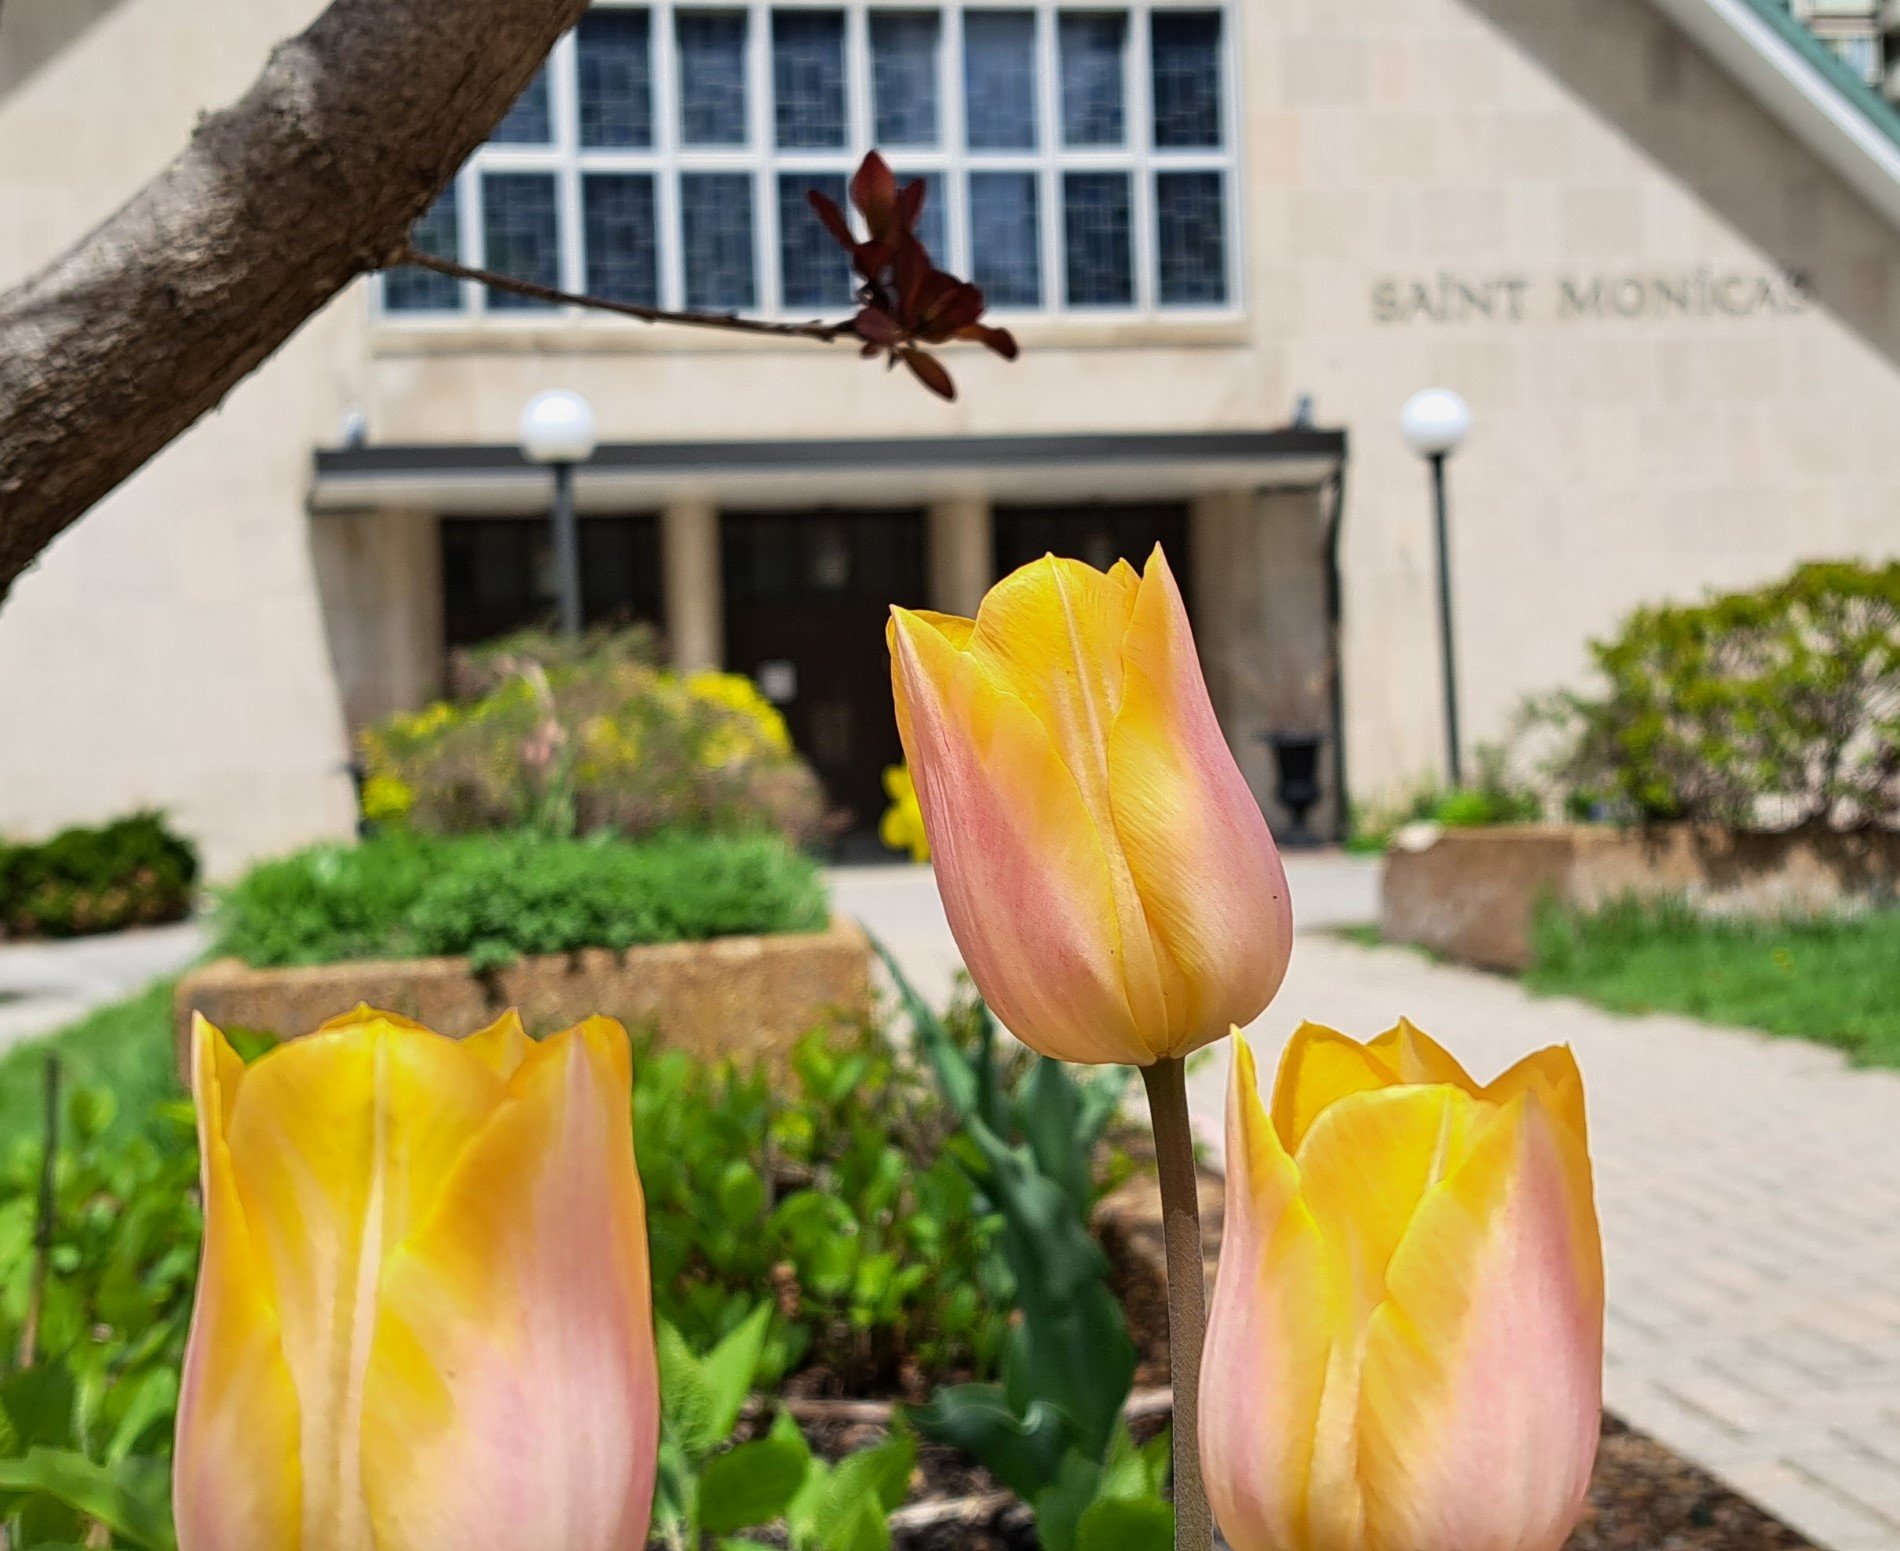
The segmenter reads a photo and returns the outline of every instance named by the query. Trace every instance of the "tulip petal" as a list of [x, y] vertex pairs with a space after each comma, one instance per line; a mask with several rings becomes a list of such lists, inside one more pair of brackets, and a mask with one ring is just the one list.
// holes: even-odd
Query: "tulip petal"
[[1290, 1154], [1297, 1151], [1315, 1119], [1330, 1105], [1351, 1093], [1374, 1090], [1398, 1083], [1398, 1076], [1371, 1048], [1331, 1028], [1309, 1022], [1302, 1024], [1283, 1051], [1273, 1091], [1272, 1119], [1282, 1145]]
[[204, 1214], [203, 1254], [180, 1393], [174, 1468], [175, 1517], [181, 1551], [297, 1551], [301, 1544], [299, 1412], [266, 1270], [259, 1256], [236, 1187], [225, 1129], [245, 1068], [220, 1031], [198, 1016], [193, 1027], [193, 1086], [197, 1104]]
[[1368, 1047], [1395, 1072], [1398, 1081], [1413, 1084], [1445, 1083], [1454, 1086], [1475, 1097], [1482, 1091], [1463, 1066], [1448, 1051], [1406, 1018], [1402, 1017], [1397, 1025], [1371, 1041]]
[[1292, 940], [1290, 900], [1282, 865], [1260, 807], [1245, 782], [1214, 714], [1179, 589], [1158, 545], [1138, 586], [1121, 644], [1123, 675], [1119, 708], [1108, 737], [1108, 770], [1114, 830], [1157, 946], [1160, 981], [1168, 1004], [1167, 1047], [1158, 1054], [1180, 1057], [1259, 1015], [1277, 991], [1285, 973]]
[[421, 1217], [468, 1140], [494, 1110], [505, 1090], [499, 1077], [454, 1042], [404, 1020], [370, 1014], [277, 1048], [246, 1073], [229, 1121], [228, 1143], [239, 1194], [273, 1290], [273, 1300], [300, 1409], [304, 1539], [317, 1551], [370, 1551], [375, 1544], [363, 1507], [357, 1438], [381, 1269], [387, 1249]]
[[466, 1037], [462, 1043], [465, 1051], [479, 1060], [505, 1082], [511, 1077], [534, 1047], [526, 1032], [518, 1011], [511, 1007], [490, 1025]]
[[1227, 1109], [1227, 1192], [1223, 1243], [1207, 1330], [1200, 1415], [1206, 1486], [1224, 1537], [1237, 1551], [1289, 1551], [1306, 1545], [1306, 1489], [1331, 1343], [1320, 1232], [1299, 1197], [1297, 1173], [1260, 1101], [1253, 1049], [1237, 1036]]
[[1358, 1421], [1368, 1545], [1380, 1551], [1557, 1551], [1575, 1523], [1587, 1490], [1600, 1423], [1603, 1309], [1600, 1279], [1580, 1280], [1579, 1261], [1601, 1261], [1581, 1137], [1549, 1115], [1535, 1090], [1522, 1093], [1492, 1119], [1459, 1168], [1431, 1191], [1387, 1269], [1388, 1297], [1368, 1325]]
[[365, 1399], [362, 1447], [364, 1480], [380, 1551], [517, 1551], [529, 1547], [577, 1551], [640, 1551], [645, 1541], [654, 1477], [658, 1406], [643, 1197], [631, 1145], [628, 1040], [619, 1024], [596, 1018], [534, 1047], [513, 1077], [506, 1099], [460, 1160], [426, 1220], [389, 1258]]
[[1152, 953], [1136, 903], [1132, 922], [1118, 892], [1104, 837], [1042, 722], [927, 619], [894, 609], [889, 635], [902, 734], [948, 920], [965, 962], [1002, 1024], [1050, 1056], [1077, 1061], [1142, 1063], [1152, 1058], [1127, 991], [1125, 940], [1137, 937], [1136, 957]]

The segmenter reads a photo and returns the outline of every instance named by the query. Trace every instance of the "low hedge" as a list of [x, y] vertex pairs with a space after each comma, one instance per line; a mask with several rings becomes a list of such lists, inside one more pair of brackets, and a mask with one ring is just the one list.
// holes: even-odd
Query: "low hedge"
[[221, 898], [215, 950], [260, 967], [446, 955], [467, 956], [478, 969], [499, 967], [524, 956], [742, 935], [822, 930], [829, 908], [818, 865], [775, 835], [711, 836], [675, 833], [635, 842], [600, 836], [564, 841], [521, 832], [467, 837], [380, 836], [354, 846], [318, 846], [257, 867]]
[[160, 815], [148, 811], [96, 828], [72, 827], [39, 844], [0, 844], [0, 937], [72, 937], [179, 920], [189, 913], [200, 866], [194, 846], [170, 830]]

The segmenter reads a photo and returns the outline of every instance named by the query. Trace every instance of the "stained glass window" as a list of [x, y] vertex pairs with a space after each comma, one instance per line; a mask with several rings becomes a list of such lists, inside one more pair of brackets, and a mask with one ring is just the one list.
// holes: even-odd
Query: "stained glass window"
[[1070, 306], [1128, 306], [1133, 300], [1130, 181], [1128, 174], [1113, 172], [1069, 172], [1063, 177], [1063, 215], [1065, 254], [1066, 300]]
[[964, 72], [966, 139], [971, 149], [1032, 149], [1036, 144], [1036, 104], [1034, 56], [1035, 14], [1029, 11], [972, 11], [964, 14]]
[[1216, 148], [1222, 144], [1221, 61], [1222, 18], [1219, 12], [1156, 12], [1152, 16], [1151, 57], [1154, 144], [1163, 148]]
[[1219, 171], [1175, 171], [1156, 175], [1156, 207], [1158, 231], [1159, 299], [1165, 305], [1218, 305], [1227, 300], [1224, 177]]
[[659, 285], [654, 176], [643, 173], [588, 173], [582, 182], [587, 291], [607, 299], [648, 306], [658, 305]]
[[[388, 271], [383, 278], [384, 307], [393, 312], [458, 311], [462, 304], [462, 282], [430, 270], [411, 266]], [[411, 241], [418, 250], [436, 257], [456, 258], [459, 247], [459, 208], [458, 185], [452, 182], [411, 231]]]
[[[529, 172], [488, 172], [481, 181], [485, 268], [554, 288], [560, 284], [559, 242], [554, 175]], [[486, 291], [486, 307], [497, 310], [533, 310], [552, 304], [491, 287]]]
[[872, 11], [869, 21], [874, 122], [873, 139], [881, 146], [921, 147], [937, 145], [940, 138], [939, 69], [942, 29], [941, 15], [933, 11]]
[[747, 309], [756, 306], [755, 253], [751, 176], [746, 173], [682, 173], [679, 180], [686, 307], [694, 309]]
[[972, 268], [971, 279], [983, 289], [991, 306], [1038, 306], [1041, 301], [1040, 229], [1036, 175], [1028, 172], [972, 172], [968, 178]]
[[780, 11], [772, 12], [774, 111], [777, 144], [781, 147], [809, 149], [843, 147], [846, 142], [844, 47], [844, 15], [838, 11]]
[[653, 145], [650, 13], [644, 9], [604, 8], [587, 12], [575, 30], [575, 46], [580, 144], [585, 147], [642, 148]]
[[845, 175], [819, 172], [789, 172], [778, 175], [780, 269], [782, 301], [787, 308], [840, 309], [849, 305], [853, 288], [848, 257], [811, 210], [806, 194], [815, 188], [843, 206], [846, 195]]
[[682, 10], [676, 13], [679, 97], [682, 141], [689, 146], [742, 145], [747, 137], [746, 51], [748, 20], [747, 12]]
[[1124, 62], [1128, 25], [1126, 12], [1071, 12], [1060, 15], [1058, 34], [1061, 77], [1061, 118], [1064, 144], [1072, 146], [1112, 146], [1125, 141], [1124, 104], [1125, 89]]

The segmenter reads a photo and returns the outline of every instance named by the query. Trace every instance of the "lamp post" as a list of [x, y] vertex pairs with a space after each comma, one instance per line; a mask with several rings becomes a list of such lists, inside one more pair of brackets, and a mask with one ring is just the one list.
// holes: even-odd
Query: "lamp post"
[[1455, 391], [1435, 387], [1415, 393], [1404, 405], [1400, 419], [1401, 434], [1414, 452], [1427, 459], [1431, 467], [1434, 504], [1445, 719], [1449, 777], [1453, 788], [1462, 785], [1462, 774], [1450, 575], [1445, 464], [1471, 430], [1472, 418], [1469, 406]]
[[552, 523], [559, 624], [563, 636], [576, 640], [583, 631], [582, 591], [579, 543], [573, 484], [574, 466], [591, 458], [597, 444], [596, 418], [590, 404], [578, 394], [567, 390], [550, 390], [537, 395], [523, 408], [520, 430], [521, 450], [529, 462], [551, 466], [554, 478]]

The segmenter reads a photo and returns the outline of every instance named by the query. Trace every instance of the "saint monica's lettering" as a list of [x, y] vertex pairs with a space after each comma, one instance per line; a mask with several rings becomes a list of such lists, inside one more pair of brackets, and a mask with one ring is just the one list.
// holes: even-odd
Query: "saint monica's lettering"
[[1799, 270], [1761, 272], [1727, 271], [1704, 266], [1688, 271], [1559, 276], [1546, 287], [1520, 275], [1469, 277], [1442, 272], [1429, 279], [1381, 279], [1371, 287], [1372, 316], [1379, 324], [1499, 322], [1790, 316], [1808, 311], [1814, 303], [1808, 275]]

